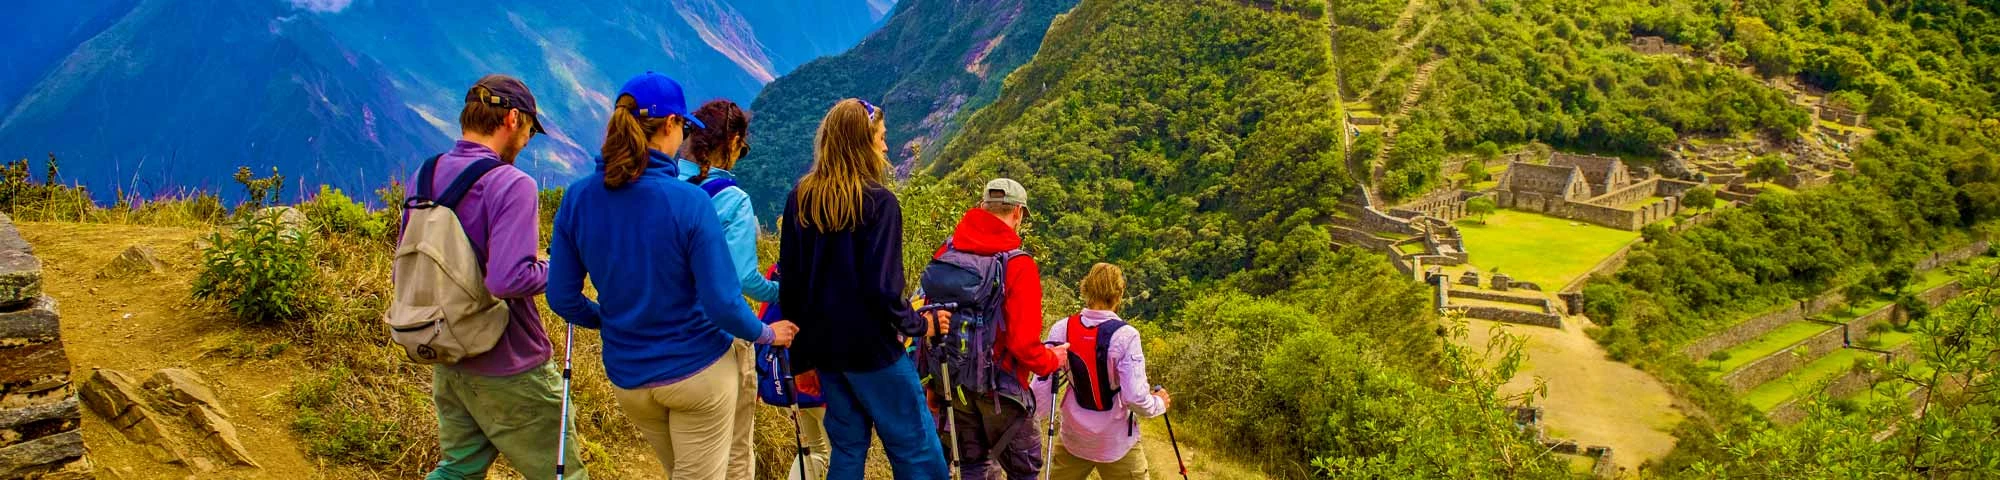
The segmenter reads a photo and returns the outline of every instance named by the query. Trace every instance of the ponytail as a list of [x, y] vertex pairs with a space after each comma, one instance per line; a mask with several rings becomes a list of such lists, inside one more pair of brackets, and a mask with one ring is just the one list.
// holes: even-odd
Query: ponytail
[[[643, 174], [648, 161], [647, 142], [651, 132], [657, 129], [657, 123], [648, 128], [632, 112], [637, 108], [636, 102], [631, 95], [620, 95], [607, 127], [606, 135], [600, 154], [605, 165], [604, 182], [607, 188], [619, 188], [634, 182]], [[648, 123], [659, 122], [655, 119], [649, 119]]]

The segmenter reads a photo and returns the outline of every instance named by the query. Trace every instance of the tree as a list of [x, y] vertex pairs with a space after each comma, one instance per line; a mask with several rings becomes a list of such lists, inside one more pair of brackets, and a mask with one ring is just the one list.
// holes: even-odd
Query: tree
[[1717, 199], [1714, 190], [1710, 187], [1706, 185], [1702, 185], [1693, 188], [1684, 193], [1680, 204], [1686, 208], [1695, 209], [1708, 210], [1714, 207]]
[[1467, 213], [1480, 219], [1480, 223], [1484, 224], [1487, 216], [1493, 214], [1497, 209], [1497, 205], [1493, 199], [1487, 196], [1480, 196], [1468, 200], [1465, 207]]
[[1775, 155], [1767, 155], [1756, 158], [1748, 169], [1748, 174], [1751, 178], [1763, 181], [1774, 181], [1790, 173], [1790, 167], [1782, 157]]
[[1466, 176], [1466, 182], [1469, 184], [1475, 184], [1484, 182], [1490, 179], [1490, 175], [1486, 170], [1482, 161], [1478, 160], [1472, 160], [1465, 163], [1460, 172]]

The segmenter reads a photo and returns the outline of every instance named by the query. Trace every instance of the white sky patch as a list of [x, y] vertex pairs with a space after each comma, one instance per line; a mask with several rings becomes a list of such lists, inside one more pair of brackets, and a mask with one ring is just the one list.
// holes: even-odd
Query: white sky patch
[[300, 9], [315, 13], [337, 13], [347, 8], [352, 4], [352, 0], [287, 0], [290, 5], [296, 9]]

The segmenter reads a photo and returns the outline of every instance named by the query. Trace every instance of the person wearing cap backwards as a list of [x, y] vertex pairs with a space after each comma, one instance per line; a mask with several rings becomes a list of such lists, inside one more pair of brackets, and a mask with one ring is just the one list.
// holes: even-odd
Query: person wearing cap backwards
[[[469, 89], [459, 119], [463, 135], [451, 149], [430, 162], [432, 191], [444, 191], [467, 167], [484, 158], [503, 164], [477, 179], [454, 210], [470, 242], [484, 260], [485, 288], [508, 305], [509, 320], [498, 342], [488, 351], [453, 364], [435, 366], [432, 393], [438, 417], [441, 460], [426, 478], [434, 480], [481, 479], [498, 455], [505, 454], [515, 469], [535, 479], [554, 475], [562, 411], [558, 373], [550, 361], [553, 346], [542, 325], [534, 300], [546, 287], [548, 264], [537, 257], [539, 226], [537, 182], [512, 164], [534, 134], [545, 133], [537, 115], [536, 102], [522, 81], [496, 73], [481, 78]], [[566, 478], [589, 478], [572, 443], [564, 452]], [[420, 170], [409, 185], [416, 185], [424, 176]]]
[[[677, 177], [679, 160], [670, 153], [679, 151], [687, 128], [705, 128], [702, 122], [688, 113], [680, 85], [666, 76], [648, 71], [626, 82], [617, 97], [595, 172], [569, 185], [558, 209], [550, 246], [549, 302], [551, 309], [576, 326], [600, 330], [604, 345], [601, 357], [621, 409], [652, 448], [669, 476], [680, 480], [733, 478], [728, 472], [737, 421], [741, 379], [753, 353], [735, 338], [761, 344], [788, 345], [798, 328], [786, 321], [763, 325], [744, 302], [722, 226], [702, 189]], [[598, 290], [595, 301], [582, 294], [586, 275]]]
[[[1066, 365], [1068, 345], [1045, 346], [1037, 336], [1042, 327], [1043, 295], [1038, 266], [1030, 254], [1013, 255], [1004, 266], [1002, 318], [1005, 324], [994, 347], [995, 365], [1012, 376], [1014, 383], [1002, 382], [990, 396], [974, 399], [954, 392], [932, 392], [949, 406], [940, 409], [956, 417], [955, 431], [962, 454], [961, 477], [967, 480], [995, 478], [994, 463], [1006, 478], [1023, 479], [1034, 478], [1044, 463], [1032, 416], [1036, 404], [1030, 395], [1031, 377], [1049, 375]], [[1021, 183], [1005, 177], [988, 181], [975, 206], [964, 213], [947, 244], [936, 251], [934, 258], [942, 257], [949, 249], [989, 257], [1023, 248], [1019, 230], [1028, 213], [1028, 195]], [[964, 397], [970, 401], [949, 401]]]
[[816, 370], [827, 409], [823, 424], [831, 447], [827, 479], [860, 480], [863, 476], [871, 435], [880, 439], [897, 480], [942, 480], [950, 477], [931, 413], [926, 407], [916, 368], [900, 337], [931, 337], [950, 318], [948, 313], [918, 315], [906, 296], [903, 262], [902, 215], [898, 199], [888, 187], [884, 110], [859, 99], [844, 99], [833, 106], [823, 118], [814, 140], [814, 163], [787, 198], [780, 225], [779, 296], [786, 316], [800, 325], [801, 335], [791, 354], [794, 371]]

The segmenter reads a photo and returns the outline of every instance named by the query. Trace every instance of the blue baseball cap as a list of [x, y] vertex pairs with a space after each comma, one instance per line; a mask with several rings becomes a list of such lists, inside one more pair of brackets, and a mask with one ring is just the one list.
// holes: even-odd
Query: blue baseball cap
[[648, 71], [627, 81], [620, 90], [620, 95], [631, 95], [637, 103], [636, 113], [643, 118], [661, 118], [671, 115], [679, 116], [697, 129], [706, 129], [705, 124], [689, 113], [681, 85], [670, 77], [650, 71]]

